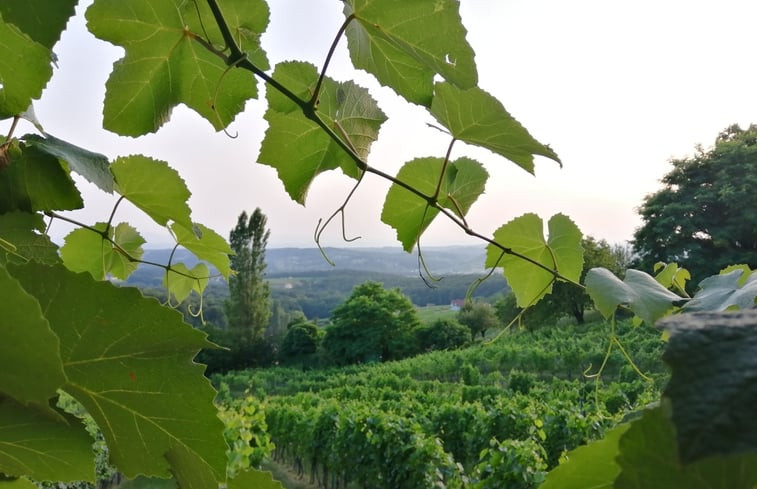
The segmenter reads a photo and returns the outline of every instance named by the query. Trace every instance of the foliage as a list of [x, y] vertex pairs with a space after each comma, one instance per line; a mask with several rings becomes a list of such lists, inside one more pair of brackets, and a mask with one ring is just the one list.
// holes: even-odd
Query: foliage
[[268, 435], [263, 408], [257, 400], [250, 395], [226, 405], [220, 405], [219, 410], [219, 418], [225, 423], [224, 436], [229, 446], [227, 471], [232, 477], [251, 467], [260, 468], [261, 462], [273, 452], [274, 447]]
[[[257, 207], [249, 217], [244, 210], [239, 216], [235, 228], [231, 231], [229, 241], [234, 254], [231, 257], [231, 267], [234, 273], [228, 279], [230, 295], [227, 304], [227, 316], [230, 329], [235, 332], [236, 340], [248, 343], [261, 337], [268, 324], [271, 312], [269, 285], [265, 279], [265, 251], [270, 232], [266, 227], [267, 217]], [[234, 343], [227, 345], [233, 348]]]
[[457, 318], [458, 321], [469, 328], [473, 337], [480, 334], [483, 338], [487, 330], [493, 329], [500, 325], [495, 310], [492, 305], [486, 302], [478, 301], [467, 301], [458, 313]]
[[313, 363], [313, 358], [318, 350], [323, 333], [314, 322], [308, 322], [303, 318], [289, 324], [287, 328], [287, 332], [282, 341], [279, 357], [284, 364], [295, 363], [299, 363], [303, 365]]
[[641, 257], [639, 266], [650, 271], [656, 262], [679, 263], [686, 267], [697, 282], [731, 264], [744, 263], [753, 268], [757, 267], [757, 213], [752, 203], [757, 185], [757, 125], [745, 129], [732, 125], [719, 134], [713, 147], [708, 150], [699, 147], [694, 157], [672, 160], [673, 169], [662, 178], [663, 188], [645, 199], [639, 211], [644, 223], [634, 234], [634, 248]]
[[462, 325], [454, 319], [438, 319], [428, 324], [422, 325], [416, 328], [415, 335], [418, 351], [425, 352], [436, 350], [456, 349], [466, 345], [471, 342], [471, 331], [466, 327]]

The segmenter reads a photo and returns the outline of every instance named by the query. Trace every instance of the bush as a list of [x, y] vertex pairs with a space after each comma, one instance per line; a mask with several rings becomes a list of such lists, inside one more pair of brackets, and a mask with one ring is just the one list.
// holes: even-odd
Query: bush
[[471, 332], [469, 328], [452, 319], [438, 319], [427, 325], [423, 325], [415, 329], [415, 338], [418, 349], [422, 352], [427, 352], [437, 350], [447, 350], [456, 349], [465, 346], [471, 342]]

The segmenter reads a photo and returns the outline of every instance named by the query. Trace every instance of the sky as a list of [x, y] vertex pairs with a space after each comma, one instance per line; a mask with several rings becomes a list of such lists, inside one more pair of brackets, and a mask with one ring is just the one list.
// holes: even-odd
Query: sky
[[[488, 236], [506, 222], [526, 212], [537, 212], [545, 221], [556, 212], [570, 216], [585, 234], [614, 243], [627, 242], [641, 222], [636, 211], [645, 196], [660, 188], [659, 179], [671, 168], [668, 160], [693, 155], [698, 144], [709, 148], [720, 131], [734, 123], [744, 126], [757, 121], [757, 65], [755, 61], [757, 3], [750, 0], [687, 1], [527, 0], [462, 0], [461, 14], [476, 55], [480, 86], [500, 99], [506, 107], [538, 140], [556, 150], [563, 163], [562, 170], [554, 161], [537, 157], [535, 177], [487, 150], [456, 144], [453, 158], [465, 155], [482, 161], [491, 175], [485, 191], [467, 217], [472, 228]], [[59, 66], [34, 110], [48, 133], [109, 157], [139, 153], [163, 159], [180, 172], [192, 193], [193, 218], [227, 237], [241, 211], [251, 212], [257, 206], [267, 215], [270, 232], [269, 247], [314, 247], [313, 232], [320, 218], [326, 218], [342, 203], [354, 182], [335, 171], [319, 176], [311, 188], [304, 208], [290, 199], [272, 168], [255, 163], [265, 129], [264, 102], [252, 101], [230, 127], [227, 134], [215, 132], [211, 125], [183, 106], [174, 110], [170, 121], [158, 133], [135, 139], [116, 136], [100, 127], [104, 86], [113, 62], [122, 56], [122, 50], [97, 39], [85, 30], [83, 1], [55, 50]], [[366, 74], [351, 69], [343, 39], [328, 74], [339, 80], [353, 79], [369, 89], [389, 118], [372, 149], [369, 164], [395, 175], [404, 162], [420, 156], [443, 156], [449, 140], [425, 125], [435, 121], [425, 110], [405, 102]], [[308, 60], [320, 66], [342, 19], [340, 0], [271, 0], [271, 24], [262, 41], [272, 63], [292, 59]], [[323, 246], [399, 246], [393, 230], [379, 220], [388, 183], [370, 175], [346, 209], [347, 236], [362, 236], [357, 242], [344, 243], [338, 221], [323, 234]], [[87, 209], [69, 214], [87, 223], [107, 220], [116, 198], [77, 178]], [[170, 246], [170, 236], [138, 211], [122, 203], [115, 220], [133, 223], [153, 247]], [[424, 246], [478, 243], [439, 217], [421, 241]], [[50, 230], [58, 243], [71, 228], [56, 221]], [[7, 132], [8, 122], [0, 122], [0, 132]], [[20, 133], [34, 129], [23, 125]]]

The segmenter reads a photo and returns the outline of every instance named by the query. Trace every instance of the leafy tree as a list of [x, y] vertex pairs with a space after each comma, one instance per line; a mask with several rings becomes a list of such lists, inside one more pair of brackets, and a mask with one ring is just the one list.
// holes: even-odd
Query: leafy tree
[[409, 299], [397, 289], [386, 290], [381, 283], [369, 281], [355, 287], [349, 298], [335, 310], [331, 319], [332, 325], [327, 328], [323, 344], [324, 351], [330, 361], [337, 364], [347, 364], [398, 359], [412, 352], [412, 331], [419, 323], [415, 309]]
[[230, 328], [235, 331], [237, 339], [247, 342], [260, 338], [268, 325], [271, 312], [269, 283], [265, 280], [265, 251], [270, 232], [266, 227], [267, 217], [257, 207], [250, 217], [244, 211], [239, 215], [237, 224], [230, 234], [230, 244], [234, 253], [231, 257], [231, 267], [234, 272], [229, 279], [229, 288], [230, 296], [227, 303], [227, 315]]
[[469, 328], [473, 337], [480, 334], [482, 338], [485, 336], [486, 330], [496, 328], [500, 324], [494, 309], [491, 304], [480, 301], [468, 301], [458, 313], [457, 318], [458, 321]]
[[304, 317], [297, 319], [289, 324], [285, 335], [282, 341], [279, 353], [279, 357], [284, 364], [291, 364], [312, 365], [314, 356], [318, 349], [323, 336], [323, 332], [315, 323], [305, 320]]
[[429, 324], [425, 324], [418, 327], [415, 332], [417, 347], [421, 352], [440, 350], [456, 349], [466, 345], [471, 342], [471, 330], [454, 319], [444, 319], [438, 319]]
[[673, 169], [662, 178], [663, 188], [655, 193], [646, 197], [639, 211], [644, 224], [634, 233], [634, 247], [639, 256], [639, 268], [651, 271], [656, 262], [679, 263], [690, 271], [695, 283], [706, 276], [714, 274], [729, 264], [744, 263], [753, 268], [757, 267], [757, 144], [757, 125], [752, 125], [745, 130], [734, 124], [719, 134], [713, 148], [706, 150], [699, 146], [694, 157], [672, 160]]

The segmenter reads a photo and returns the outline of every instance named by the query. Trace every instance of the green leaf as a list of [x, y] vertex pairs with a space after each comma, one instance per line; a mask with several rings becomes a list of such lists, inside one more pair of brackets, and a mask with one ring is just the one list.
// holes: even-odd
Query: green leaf
[[0, 15], [7, 22], [13, 24], [25, 34], [35, 41], [50, 49], [57, 43], [69, 19], [74, 13], [78, 0], [57, 0], [53, 2], [46, 0], [3, 0], [0, 4]]
[[[53, 330], [60, 339], [60, 352], [68, 381], [63, 388], [83, 405], [100, 427], [109, 446], [111, 461], [128, 477], [133, 478], [140, 474], [165, 478], [170, 476], [167, 454], [181, 446], [210, 466], [218, 481], [225, 479], [226, 445], [222, 435], [223, 425], [217, 417], [213, 401], [215, 393], [203, 373], [204, 367], [191, 361], [200, 349], [212, 346], [202, 333], [183, 322], [179, 312], [161, 306], [156, 300], [144, 298], [138, 290], [95, 281], [87, 274], [76, 274], [60, 266], [52, 267], [31, 264], [23, 266], [13, 265], [9, 270], [26, 291], [37, 298]], [[76, 304], [76, 315], [71, 314], [72, 304]], [[173, 466], [170, 470], [179, 471], [185, 468]]]
[[[569, 218], [561, 214], [554, 215], [548, 222], [549, 237], [546, 241], [543, 234], [543, 222], [537, 214], [528, 213], [513, 220], [499, 228], [494, 234], [494, 239], [497, 243], [550, 269], [556, 271], [570, 280], [579, 281], [583, 264], [583, 249], [581, 245], [581, 232]], [[497, 247], [490, 244], [487, 248], [486, 266], [490, 268], [495, 267], [503, 267], [505, 276], [515, 295], [519, 307], [529, 307], [551, 292], [555, 278], [553, 274], [520, 257], [504, 253]]]
[[690, 465], [682, 466], [678, 458], [674, 427], [662, 406], [645, 412], [642, 418], [633, 422], [630, 428], [620, 440], [620, 454], [617, 461], [621, 468], [621, 472], [615, 483], [615, 489], [753, 489], [757, 483], [757, 454], [751, 454], [735, 457], [713, 457]]
[[5, 489], [39, 489], [34, 483], [29, 480], [25, 478], [19, 478], [7, 480], [7, 479], [0, 478], [0, 488]]
[[[440, 158], [419, 158], [406, 163], [400, 170], [396, 178], [429, 196], [433, 196], [439, 186], [438, 202], [459, 217], [464, 217], [477, 198], [483, 193], [488, 174], [481, 164], [468, 158], [462, 158], [449, 163], [442, 178], [444, 160]], [[427, 201], [399, 185], [393, 184], [387, 195], [380, 219], [397, 230], [397, 237], [408, 253], [440, 211], [429, 206]]]
[[52, 52], [44, 46], [33, 40], [16, 26], [9, 23], [0, 9], [0, 119], [16, 116], [27, 110], [33, 99], [38, 99], [52, 74], [51, 60]]
[[121, 483], [118, 487], [120, 489], [177, 489], [177, 484], [175, 479], [148, 478], [143, 476], [138, 477]]
[[560, 163], [558, 156], [548, 147], [535, 140], [523, 126], [508, 113], [499, 100], [480, 88], [460, 89], [449, 83], [436, 83], [434, 98], [430, 110], [433, 116], [452, 133], [455, 138], [465, 142], [486, 148], [512, 161], [530, 173], [534, 173], [533, 155], [539, 155], [547, 157]]
[[112, 193], [114, 189], [114, 179], [109, 168], [109, 162], [106, 156], [86, 150], [48, 134], [43, 137], [33, 134], [23, 135], [23, 140], [30, 146], [34, 146], [43, 152], [65, 161], [71, 169], [105, 192]]
[[230, 478], [227, 485], [229, 489], [245, 489], [253, 487], [257, 489], [284, 489], [282, 485], [279, 481], [275, 481], [271, 472], [255, 470], [248, 470], [238, 474], [234, 478]]
[[169, 167], [168, 163], [139, 155], [118, 158], [110, 167], [116, 181], [116, 190], [128, 200], [147, 214], [156, 222], [164, 227], [170, 220], [189, 228], [193, 227], [190, 217], [191, 211], [187, 203], [191, 194], [184, 181], [179, 175], [177, 171]]
[[657, 274], [655, 275], [655, 279], [668, 289], [674, 288], [679, 291], [685, 292], [686, 288], [686, 282], [692, 278], [689, 271], [684, 268], [678, 266], [678, 264], [674, 263], [667, 264], [662, 262], [655, 263], [654, 269]]
[[178, 224], [173, 224], [171, 227], [178, 244], [190, 251], [200, 260], [206, 261], [215, 266], [224, 278], [228, 278], [231, 272], [229, 255], [233, 253], [232, 249], [224, 238], [213, 230], [195, 222], [192, 231]]
[[83, 201], [69, 174], [60, 164], [57, 158], [51, 156], [34, 147], [16, 144], [11, 144], [7, 152], [11, 160], [9, 165], [0, 170], [0, 213], [18, 210], [27, 212], [57, 210], [71, 210], [83, 208]]
[[184, 263], [178, 263], [172, 265], [170, 270], [164, 274], [163, 285], [177, 302], [181, 303], [195, 290], [201, 297], [209, 281], [209, 268], [203, 263], [199, 263], [190, 270]]
[[108, 228], [107, 223], [99, 222], [91, 227], [100, 232], [108, 231], [106, 235], [116, 243], [117, 247], [92, 230], [82, 228], [74, 230], [65, 237], [65, 243], [61, 250], [61, 256], [65, 265], [71, 270], [77, 272], [89, 272], [96, 280], [103, 280], [110, 275], [121, 280], [125, 280], [136, 270], [138, 263], [128, 259], [120, 250], [126, 253], [136, 260], [141, 259], [143, 252], [142, 245], [146, 242], [133, 227], [126, 223], [120, 223], [116, 226]]
[[724, 274], [717, 275], [706, 278], [699, 285], [699, 289], [692, 299], [682, 308], [685, 312], [708, 311], [722, 311], [732, 308], [746, 309], [754, 307], [757, 296], [757, 274], [750, 272], [745, 274], [743, 269], [734, 269]]
[[[218, 479], [211, 467], [195, 453], [187, 449], [187, 447], [182, 445], [175, 445], [165, 456], [171, 464], [173, 474], [180, 489], [201, 489], [214, 488], [218, 487]], [[256, 486], [248, 486], [252, 488], [258, 489]]]
[[757, 391], [754, 387], [754, 380], [757, 373], [757, 310], [752, 309], [725, 313], [705, 312], [672, 316], [660, 323], [671, 334], [662, 359], [672, 368], [672, 376], [663, 394], [672, 400], [673, 414], [672, 418], [677, 430], [681, 459], [688, 462], [709, 456], [743, 452], [757, 452], [757, 421], [754, 416], [754, 407], [757, 403]]
[[0, 215], [0, 242], [4, 242], [5, 246], [0, 245], [0, 265], [10, 261], [19, 261], [24, 262], [32, 260], [48, 264], [54, 264], [60, 262], [57, 246], [51, 242], [48, 235], [44, 234], [46, 227], [43, 217], [39, 214], [22, 212], [11, 212]]
[[68, 482], [81, 480], [94, 482], [95, 474], [94, 459], [92, 451], [93, 440], [84, 427], [76, 418], [59, 411], [57, 417], [51, 418], [47, 411], [42, 411], [23, 406], [10, 399], [0, 396], [0, 473], [9, 476], [27, 476], [40, 481]]
[[586, 290], [597, 308], [605, 318], [609, 318], [621, 304], [626, 306], [649, 325], [654, 325], [655, 321], [664, 315], [674, 307], [675, 303], [684, 299], [671, 292], [651, 276], [643, 272], [632, 269], [627, 270], [623, 281], [614, 276], [610, 271], [604, 268], [593, 268], [587, 273], [585, 281]]
[[629, 428], [631, 424], [623, 423], [606, 433], [603, 438], [577, 448], [567, 453], [566, 460], [549, 472], [545, 481], [538, 489], [612, 489], [614, 481], [621, 471], [615, 460], [619, 452], [619, 439]]
[[[171, 109], [182, 102], [198, 113], [212, 124], [216, 130], [224, 129], [243, 108], [248, 99], [257, 97], [256, 79], [248, 72], [237, 69], [229, 70], [225, 62], [195, 39], [203, 39], [208, 28], [214, 41], [219, 44], [215, 22], [207, 22], [209, 18], [208, 7], [204, 2], [134, 0], [127, 2], [120, 0], [97, 0], [88, 10], [86, 15], [90, 31], [99, 38], [125, 48], [126, 56], [116, 63], [107, 83], [104, 113], [104, 127], [119, 134], [137, 136], [155, 131], [170, 118]], [[248, 50], [256, 52], [256, 59], [260, 59], [259, 45], [255, 41], [267, 24], [268, 12], [266, 4], [260, 0], [244, 2], [237, 0], [228, 4], [229, 20], [238, 23], [230, 26]], [[202, 24], [198, 16], [198, 8], [206, 22]]]
[[[4, 393], [23, 403], [34, 403], [42, 407], [47, 406], [48, 400], [56, 395], [56, 391], [65, 381], [59, 350], [59, 340], [50, 328], [37, 300], [23, 289], [20, 283], [9, 275], [5, 267], [0, 266], [0, 295], [7, 306], [0, 315], [0, 396]], [[19, 372], [23, 372], [25, 376], [18, 376]], [[29, 383], [30, 378], [35, 380]]]
[[462, 24], [458, 9], [459, 3], [453, 0], [416, 0], [409, 2], [398, 0], [385, 1], [375, 0], [347, 0], [344, 7], [345, 17], [354, 16], [346, 31], [350, 55], [355, 67], [366, 70], [377, 78], [381, 84], [391, 87], [395, 92], [412, 102], [427, 106], [431, 103], [433, 92], [433, 78], [437, 73], [450, 82], [463, 88], [472, 88], [478, 83], [473, 50], [466, 40], [466, 30]]
[[[259, 156], [259, 162], [274, 167], [291, 198], [304, 205], [309, 186], [316, 176], [325, 171], [341, 168], [346, 175], [356, 178], [361, 174], [353, 159], [313, 121], [306, 117], [299, 106], [275, 90], [269, 90], [266, 95], [270, 106], [264, 117], [269, 123]], [[352, 82], [340, 83], [326, 77], [321, 87], [317, 115], [335, 134], [363, 160], [367, 159], [371, 144], [377, 139], [379, 129], [386, 117], [368, 91]], [[318, 78], [318, 73], [312, 64], [301, 62], [286, 62], [277, 65], [273, 76], [303, 100], [309, 100], [314, 92]]]

